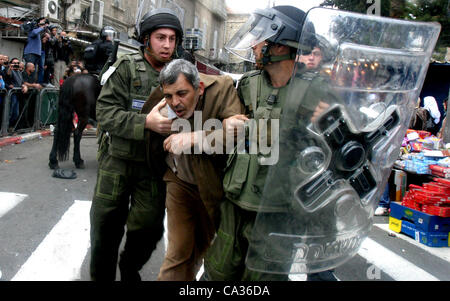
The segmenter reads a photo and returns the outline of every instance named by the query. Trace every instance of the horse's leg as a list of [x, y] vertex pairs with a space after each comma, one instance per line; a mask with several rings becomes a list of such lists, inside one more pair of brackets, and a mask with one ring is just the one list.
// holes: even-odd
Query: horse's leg
[[80, 144], [83, 132], [86, 126], [88, 121], [87, 117], [78, 116], [78, 120], [77, 127], [74, 133], [74, 144], [73, 161], [75, 164], [76, 168], [82, 169], [86, 166], [84, 166], [84, 161], [81, 159]]
[[53, 138], [53, 142], [51, 151], [49, 155], [49, 165], [50, 169], [55, 169], [59, 168], [58, 164], [57, 155], [57, 132], [56, 134], [57, 128], [54, 129]]

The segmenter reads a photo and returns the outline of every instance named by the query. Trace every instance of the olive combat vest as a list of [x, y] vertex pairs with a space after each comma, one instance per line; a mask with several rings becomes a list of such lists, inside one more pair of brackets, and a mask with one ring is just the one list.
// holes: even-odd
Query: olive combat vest
[[[141, 53], [132, 53], [134, 54], [125, 55], [121, 57], [114, 63], [112, 67], [118, 69], [113, 72], [120, 72], [125, 73], [124, 69], [117, 68], [123, 63], [128, 63], [129, 81], [126, 87], [122, 88], [128, 92], [127, 103], [121, 104], [125, 106], [128, 111], [139, 113], [148, 97], [155, 88], [159, 87], [158, 76], [159, 78], [159, 72], [153, 69], [149, 63], [142, 57]], [[144, 140], [129, 139], [117, 136], [107, 134], [103, 133], [99, 138], [100, 144], [105, 143], [106, 141], [108, 145], [107, 150], [110, 155], [116, 157], [123, 159], [144, 162], [146, 157], [145, 152], [146, 145]], [[129, 126], [126, 124], [117, 124], [117, 126]], [[126, 74], [121, 74], [122, 78], [126, 78]], [[101, 144], [99, 149], [104, 149]], [[103, 89], [108, 88], [103, 86]]]
[[[253, 211], [276, 212], [284, 211], [286, 202], [279, 200], [275, 200], [268, 205], [261, 206], [261, 199], [264, 188], [267, 175], [270, 166], [260, 164], [261, 154], [255, 154], [247, 151], [243, 154], [237, 152], [236, 146], [233, 153], [229, 155], [225, 169], [224, 184], [224, 190], [226, 198], [245, 210]], [[251, 71], [243, 76], [238, 87], [238, 93], [246, 108], [246, 112], [251, 119], [255, 119], [257, 126], [261, 120], [280, 119], [283, 107], [286, 101], [289, 84], [283, 87], [277, 89], [272, 87], [264, 71]], [[314, 77], [306, 78], [302, 76], [302, 78], [294, 78], [290, 80], [295, 80], [295, 90], [296, 100], [293, 108], [287, 108], [290, 110], [297, 110], [301, 99], [302, 99], [313, 81]], [[270, 141], [270, 122], [268, 122], [267, 136], [267, 140]]]

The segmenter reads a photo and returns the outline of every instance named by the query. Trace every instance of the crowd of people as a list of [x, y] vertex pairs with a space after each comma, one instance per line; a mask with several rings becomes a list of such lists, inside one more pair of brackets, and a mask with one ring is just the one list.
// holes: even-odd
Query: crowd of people
[[[268, 166], [261, 163], [259, 154], [239, 153], [237, 147], [229, 157], [223, 151], [230, 143], [234, 144], [239, 131], [245, 131], [244, 123], [253, 117], [256, 121], [269, 118], [280, 119], [290, 80], [296, 80], [301, 87], [309, 79], [300, 77], [292, 79], [294, 68], [300, 64], [309, 74], [317, 73], [323, 54], [318, 44], [308, 45], [309, 50], [296, 57], [300, 45], [293, 39], [300, 36], [306, 13], [292, 6], [276, 6], [263, 11], [267, 15], [276, 15], [283, 26], [271, 27], [272, 34], [263, 36], [268, 38], [248, 47], [256, 60], [257, 69], [243, 75], [237, 90], [229, 77], [200, 74], [194, 64], [182, 58], [177, 50], [183, 38], [183, 29], [177, 15], [167, 9], [156, 9], [148, 12], [136, 26], [136, 36], [142, 46], [139, 52], [121, 56], [108, 72], [104, 72], [104, 65], [86, 68], [76, 60], [70, 61], [69, 44], [64, 44], [64, 34], [53, 27], [46, 33], [47, 21], [41, 18], [31, 33], [24, 57], [26, 64], [22, 81], [14, 81], [21, 71], [10, 72], [4, 84], [26, 89], [47, 83], [52, 77], [56, 85], [64, 77], [61, 70], [68, 69], [67, 75], [92, 70], [101, 77], [103, 85], [97, 101], [96, 113], [98, 125], [98, 170], [90, 214], [90, 277], [96, 281], [115, 281], [117, 265], [123, 282], [141, 280], [139, 271], [150, 258], [164, 232], [164, 216], [167, 209], [168, 246], [157, 280], [193, 281], [204, 261], [202, 280], [288, 280], [288, 274], [253, 271], [247, 267], [246, 257], [251, 241], [251, 232], [259, 212], [269, 215], [279, 213], [280, 208], [264, 207], [261, 196], [268, 173]], [[202, 125], [207, 120], [219, 120], [224, 129], [201, 131], [173, 132], [174, 122], [185, 121], [195, 129], [196, 116], [195, 112], [201, 112]], [[308, 274], [308, 280], [337, 280], [332, 269], [321, 273]], [[317, 105], [310, 110], [311, 120], [325, 110], [327, 104], [317, 100]], [[34, 77], [36, 64], [43, 74], [36, 82], [25, 84], [23, 80]], [[110, 40], [107, 28], [103, 28], [99, 44]], [[64, 56], [53, 45], [66, 45]], [[118, 251], [126, 230], [123, 252]], [[11, 62], [15, 69], [20, 62], [16, 57]], [[205, 141], [215, 141], [210, 149]], [[277, 33], [282, 27], [289, 30]], [[263, 19], [260, 28], [265, 29]]]
[[[87, 73], [98, 74], [99, 72], [97, 64], [93, 67], [87, 66], [84, 59], [75, 57], [73, 47], [67, 33], [58, 25], [50, 24], [46, 18], [41, 17], [35, 22], [31, 24], [35, 25], [28, 31], [26, 44], [24, 48], [22, 59], [18, 55], [10, 59], [8, 55], [0, 54], [0, 89], [8, 90], [14, 88], [22, 88], [21, 93], [13, 93], [10, 102], [10, 113], [9, 120], [10, 130], [17, 121], [19, 114], [20, 100], [30, 89], [35, 90], [40, 90], [45, 87], [52, 88], [59, 88], [63, 83], [66, 78], [78, 73]], [[99, 43], [106, 44], [100, 47], [97, 55], [94, 59], [95, 63], [103, 66], [111, 52], [112, 48], [111, 36], [108, 36], [102, 31]], [[0, 104], [2, 104], [6, 93], [0, 93]]]

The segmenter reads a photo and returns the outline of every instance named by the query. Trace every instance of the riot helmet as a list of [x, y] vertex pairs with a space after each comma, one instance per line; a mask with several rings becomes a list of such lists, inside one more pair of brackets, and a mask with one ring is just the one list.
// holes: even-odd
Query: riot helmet
[[100, 34], [100, 38], [103, 40], [107, 40], [105, 39], [110, 38], [110, 40], [114, 40], [115, 37], [116, 39], [116, 30], [111, 26], [104, 26], [101, 31]]
[[[300, 45], [299, 43], [303, 28], [303, 24], [306, 16], [305, 12], [293, 6], [275, 6], [271, 8], [261, 9], [257, 9], [253, 12], [248, 20], [224, 47], [229, 51], [247, 61], [256, 62], [251, 48], [265, 40], [268, 44], [279, 44], [291, 47], [296, 49], [301, 48], [312, 49], [311, 45]], [[267, 52], [267, 47], [262, 53], [266, 52], [265, 57], [265, 61], [277, 61], [285, 59], [294, 59], [295, 53], [284, 58], [269, 58]], [[308, 30], [311, 36], [307, 44], [313, 43], [314, 28]]]
[[48, 28], [50, 32], [54, 29], [57, 28], [59, 30], [60, 27], [58, 25], [52, 24], [48, 26]]
[[161, 28], [170, 28], [176, 31], [177, 39], [177, 45], [180, 45], [183, 38], [183, 29], [181, 25], [180, 21], [176, 14], [171, 9], [167, 8], [159, 8], [150, 11], [144, 15], [138, 24], [136, 24], [136, 30], [135, 35], [137, 39], [142, 44], [145, 36], [151, 34], [155, 30]]

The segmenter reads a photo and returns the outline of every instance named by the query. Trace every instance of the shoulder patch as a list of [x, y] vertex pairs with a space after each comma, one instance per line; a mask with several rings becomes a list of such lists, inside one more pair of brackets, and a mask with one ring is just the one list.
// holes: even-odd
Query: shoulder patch
[[103, 86], [109, 78], [115, 71], [117, 68], [118, 67], [110, 66], [107, 71], [103, 74], [100, 82], [101, 86]]
[[251, 77], [258, 75], [260, 75], [262, 72], [262, 70], [254, 70], [244, 73], [240, 80]]

